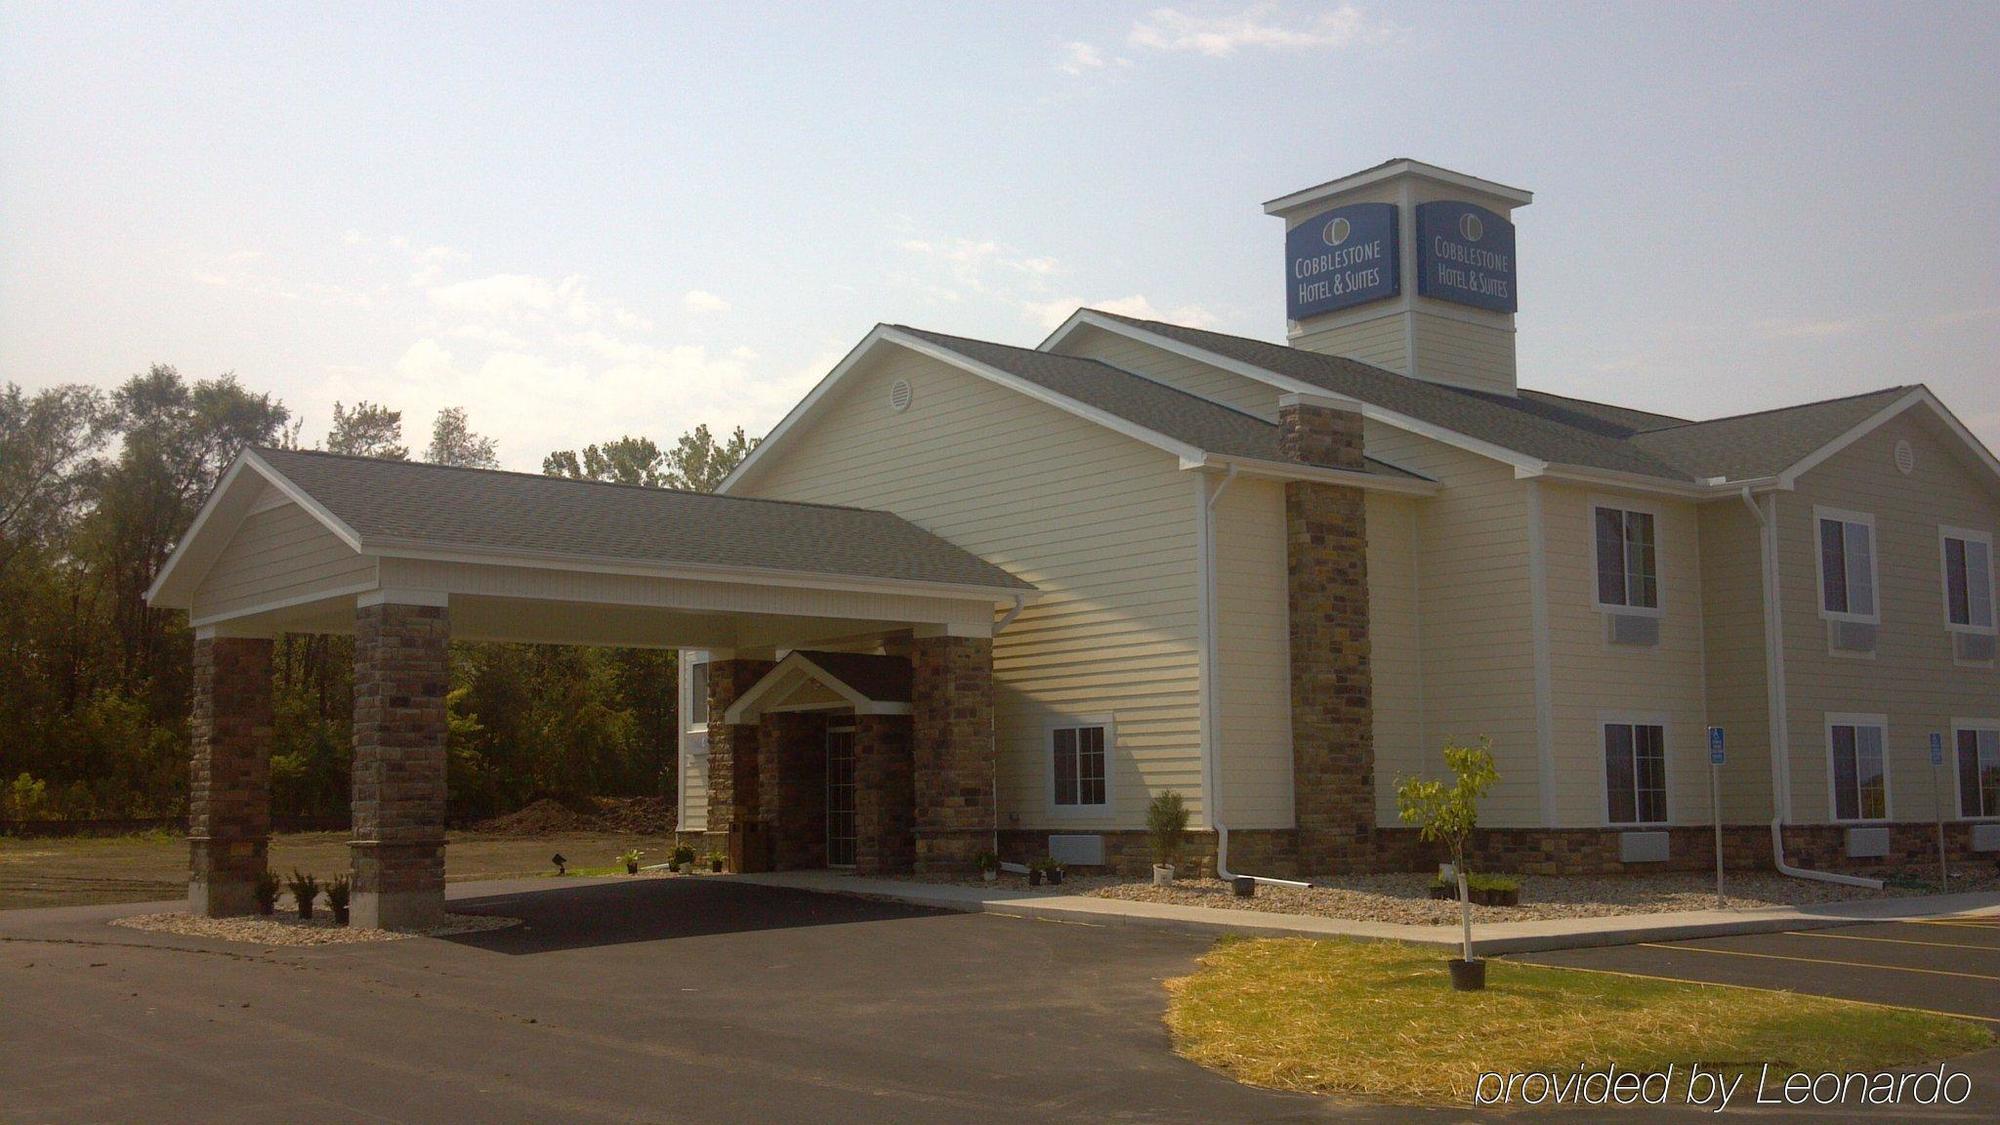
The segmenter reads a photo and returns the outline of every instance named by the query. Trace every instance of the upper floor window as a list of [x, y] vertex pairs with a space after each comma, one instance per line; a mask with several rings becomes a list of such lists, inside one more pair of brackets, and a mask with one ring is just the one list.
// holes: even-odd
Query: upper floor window
[[2000, 817], [2000, 722], [1992, 726], [1962, 727], [1955, 730], [1960, 815], [1967, 818]]
[[688, 665], [689, 695], [686, 725], [690, 728], [705, 728], [708, 723], [708, 672], [709, 666], [707, 662], [697, 662]]
[[1608, 822], [1617, 825], [1664, 823], [1667, 819], [1665, 767], [1664, 728], [1657, 724], [1610, 722], [1603, 725]]
[[1944, 596], [1948, 626], [1971, 631], [1993, 631], [1995, 627], [1991, 536], [1986, 533], [1945, 527], [1941, 532]]
[[1108, 806], [1108, 723], [1080, 723], [1051, 728], [1052, 770], [1052, 804], [1059, 810], [1101, 809]]
[[1828, 723], [1828, 737], [1833, 814], [1840, 821], [1887, 819], [1886, 721], [1879, 716], [1831, 716]]
[[1594, 510], [1598, 605], [1610, 607], [1658, 609], [1659, 602], [1655, 516], [1650, 512], [1598, 506]]
[[1878, 620], [1873, 517], [1864, 514], [1820, 510], [1817, 514], [1820, 563], [1820, 585], [1823, 613], [1829, 616], [1873, 622]]

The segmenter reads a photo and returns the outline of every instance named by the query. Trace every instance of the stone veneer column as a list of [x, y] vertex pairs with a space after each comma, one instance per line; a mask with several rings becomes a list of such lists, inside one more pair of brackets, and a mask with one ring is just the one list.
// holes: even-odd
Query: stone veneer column
[[192, 739], [189, 823], [190, 858], [189, 913], [207, 918], [254, 913], [256, 876], [266, 870], [270, 814], [269, 760], [273, 725], [272, 680], [272, 640], [266, 638], [198, 637], [193, 651]]
[[[1316, 482], [1292, 481], [1285, 484], [1294, 790], [1301, 867], [1308, 872], [1350, 870], [1368, 863], [1375, 824], [1375, 794], [1365, 495], [1359, 488]], [[1312, 396], [1286, 395], [1280, 400], [1280, 450], [1289, 460], [1349, 470], [1364, 469], [1362, 419], [1356, 411]]]
[[712, 659], [708, 669], [709, 758], [707, 839], [711, 850], [725, 851], [731, 828], [756, 825], [759, 815], [759, 727], [755, 724], [726, 724], [723, 720], [728, 707], [775, 666], [772, 661], [753, 659]]
[[856, 871], [863, 874], [900, 873], [911, 871], [915, 858], [915, 794], [912, 717], [897, 715], [862, 715], [855, 717], [856, 798]]
[[995, 765], [993, 747], [992, 643], [990, 638], [920, 634], [912, 645], [912, 708], [916, 868], [919, 872], [972, 870], [977, 856], [990, 848], [995, 826]]
[[401, 601], [365, 594], [356, 611], [352, 785], [352, 925], [359, 928], [414, 929], [437, 925], [443, 920], [446, 789], [446, 696], [449, 684], [449, 611], [443, 595], [411, 592]]
[[759, 817], [770, 840], [772, 865], [777, 870], [818, 868], [826, 866], [827, 804], [827, 719], [823, 714], [811, 712], [766, 712], [759, 721], [758, 782]]

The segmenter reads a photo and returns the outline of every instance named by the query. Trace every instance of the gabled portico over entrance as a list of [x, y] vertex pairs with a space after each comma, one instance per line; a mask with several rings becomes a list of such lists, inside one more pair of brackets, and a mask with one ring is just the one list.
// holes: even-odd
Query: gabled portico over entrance
[[[148, 594], [155, 607], [186, 609], [196, 630], [191, 805], [191, 910], [212, 916], [249, 912], [268, 837], [272, 639], [288, 631], [355, 636], [354, 924], [411, 928], [443, 914], [446, 697], [451, 639], [701, 649], [718, 654], [709, 677], [711, 714], [725, 717], [738, 698], [798, 649], [816, 650], [814, 683], [836, 682], [862, 698], [840, 697], [855, 717], [855, 814], [874, 840], [910, 840], [908, 854], [936, 867], [969, 861], [981, 846], [963, 828], [993, 823], [990, 637], [997, 613], [1034, 596], [1027, 583], [888, 512], [724, 497], [292, 451], [247, 450], [230, 469]], [[710, 773], [729, 777], [711, 796], [710, 831], [776, 819], [789, 805], [760, 803], [762, 711], [748, 726], [716, 723]], [[856, 833], [857, 865], [889, 870], [911, 860], [869, 852]], [[894, 712], [889, 663], [908, 669], [901, 714]], [[773, 758], [773, 795], [798, 783]], [[949, 796], [940, 810], [921, 808], [924, 793]], [[900, 814], [919, 828], [914, 840], [893, 822]]]

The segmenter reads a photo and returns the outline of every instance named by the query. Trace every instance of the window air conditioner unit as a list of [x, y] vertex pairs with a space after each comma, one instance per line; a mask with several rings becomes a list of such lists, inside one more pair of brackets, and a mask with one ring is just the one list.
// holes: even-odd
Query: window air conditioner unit
[[1972, 825], [1972, 840], [1971, 847], [1974, 852], [2000, 852], [2000, 823], [1986, 823]]
[[1995, 659], [1996, 649], [1996, 637], [1992, 634], [1964, 633], [1954, 633], [1954, 649], [1956, 658], [1961, 661], [1972, 662], [1990, 662]]
[[1871, 623], [1843, 621], [1829, 621], [1829, 648], [1835, 651], [1859, 653], [1874, 653], [1879, 626]]
[[1653, 863], [1666, 862], [1670, 857], [1670, 837], [1667, 831], [1629, 831], [1620, 833], [1620, 861], [1624, 863]]
[[1659, 617], [1648, 615], [1612, 612], [1607, 614], [1607, 635], [1609, 643], [1616, 645], [1647, 647], [1658, 645], [1659, 640]]

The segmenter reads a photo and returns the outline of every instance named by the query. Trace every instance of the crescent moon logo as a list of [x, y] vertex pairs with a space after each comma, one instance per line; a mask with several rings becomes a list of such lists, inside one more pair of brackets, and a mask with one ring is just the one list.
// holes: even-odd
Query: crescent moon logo
[[1348, 238], [1351, 232], [1351, 225], [1348, 219], [1344, 217], [1337, 217], [1327, 224], [1322, 233], [1322, 239], [1328, 246], [1338, 246]]
[[1468, 213], [1461, 216], [1459, 223], [1460, 233], [1465, 240], [1471, 242], [1478, 242], [1483, 237], [1483, 224], [1480, 218], [1474, 214]]

